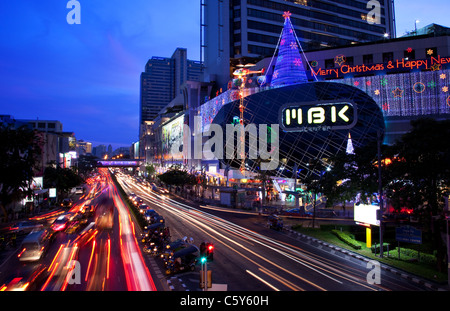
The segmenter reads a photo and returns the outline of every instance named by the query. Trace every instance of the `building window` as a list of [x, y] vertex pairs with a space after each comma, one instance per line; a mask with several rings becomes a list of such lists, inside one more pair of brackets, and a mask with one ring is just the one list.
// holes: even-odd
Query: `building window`
[[45, 123], [41, 122], [38, 123], [38, 128], [43, 129], [45, 129], [46, 128]]
[[404, 56], [405, 60], [415, 60], [415, 50], [411, 48], [407, 48], [404, 52]]
[[326, 59], [325, 62], [325, 69], [327, 69], [334, 68], [335, 64], [335, 63], [334, 59]]
[[387, 63], [391, 61], [394, 61], [394, 53], [392, 52], [385, 52], [387, 53], [383, 53], [382, 58], [383, 56], [383, 63]]
[[354, 57], [347, 57], [345, 63], [350, 66], [354, 66]]
[[368, 55], [363, 55], [363, 64], [366, 65], [373, 64], [373, 54], [366, 54]]

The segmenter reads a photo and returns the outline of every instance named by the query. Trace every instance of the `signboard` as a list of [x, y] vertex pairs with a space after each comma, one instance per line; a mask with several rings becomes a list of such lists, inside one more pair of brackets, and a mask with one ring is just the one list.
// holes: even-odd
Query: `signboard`
[[403, 72], [406, 70], [410, 71], [417, 70], [430, 70], [437, 71], [447, 67], [450, 63], [450, 57], [442, 57], [433, 53], [429, 58], [409, 60], [405, 58], [398, 59], [384, 63], [380, 63], [368, 65], [351, 65], [347, 63], [344, 55], [335, 56], [335, 68], [324, 68], [318, 67], [316, 61], [311, 63], [316, 66], [312, 66], [310, 74], [320, 78], [340, 78], [347, 75], [362, 74], [386, 74], [400, 71]]
[[49, 198], [55, 198], [57, 195], [56, 188], [49, 188]]
[[353, 103], [349, 101], [329, 102], [295, 103], [286, 104], [281, 107], [279, 117], [281, 128], [288, 132], [299, 132], [325, 130], [331, 130], [350, 129], [355, 125], [357, 120], [356, 109]]
[[396, 240], [400, 242], [404, 242], [416, 244], [422, 244], [422, 231], [411, 226], [404, 226], [400, 227], [396, 227]]
[[31, 189], [35, 190], [36, 189], [42, 189], [43, 187], [43, 177], [33, 177], [31, 187]]
[[184, 115], [177, 118], [162, 126], [162, 138], [161, 136], [162, 144], [162, 152], [165, 159], [179, 159], [177, 160], [183, 159], [183, 152], [179, 150], [179, 147], [183, 145], [183, 135]]
[[355, 204], [354, 207], [354, 221], [362, 224], [379, 226], [380, 225], [380, 221], [377, 216], [379, 209], [380, 209], [378, 205], [364, 204]]

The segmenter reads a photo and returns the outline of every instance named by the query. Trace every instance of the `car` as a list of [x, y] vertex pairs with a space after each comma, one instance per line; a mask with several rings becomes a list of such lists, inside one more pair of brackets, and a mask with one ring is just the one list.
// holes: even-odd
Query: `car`
[[9, 230], [18, 234], [21, 234], [28, 233], [36, 229], [42, 228], [43, 226], [44, 225], [31, 221], [19, 221], [21, 222], [14, 223], [14, 224], [10, 226]]
[[75, 233], [80, 229], [83, 224], [83, 221], [81, 220], [77, 220], [70, 222], [67, 226], [66, 233], [72, 234], [70, 233]]
[[72, 199], [68, 198], [66, 198], [61, 202], [61, 206], [64, 207], [70, 207], [74, 204], [73, 203]]
[[160, 193], [164, 194], [168, 194], [169, 192], [169, 190], [165, 188], [161, 187], [159, 187]]
[[19, 261], [36, 261], [40, 260], [48, 249], [50, 243], [53, 237], [52, 233], [48, 230], [43, 230], [39, 231], [34, 231], [29, 234], [23, 241], [20, 248], [21, 250], [17, 256], [19, 259]]
[[154, 219], [158, 216], [160, 215], [158, 214], [157, 214], [155, 210], [151, 209], [147, 209], [144, 213], [144, 217], [145, 217], [147, 221], [152, 223]]
[[139, 205], [143, 204], [143, 199], [139, 197], [135, 197], [135, 200], [134, 198], [133, 202], [135, 206], [139, 206]]
[[152, 189], [153, 191], [161, 194], [166, 194], [170, 192], [166, 189], [162, 187], [159, 187], [154, 184], [152, 184]]
[[144, 204], [140, 204], [138, 208], [139, 208], [140, 213], [145, 213], [148, 209], [149, 208], [148, 205]]
[[53, 223], [52, 222], [51, 229], [56, 232], [63, 231], [66, 229], [70, 221], [70, 217], [67, 215], [61, 215], [63, 216], [59, 216]]
[[9, 281], [0, 287], [0, 291], [25, 291], [29, 285], [29, 283], [25, 278], [21, 277], [13, 277], [8, 280]]

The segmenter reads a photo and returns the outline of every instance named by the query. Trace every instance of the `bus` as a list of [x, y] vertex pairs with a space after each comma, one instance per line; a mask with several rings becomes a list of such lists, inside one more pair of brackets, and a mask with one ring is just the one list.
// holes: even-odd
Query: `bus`
[[114, 202], [112, 198], [108, 197], [109, 198], [103, 198], [98, 205], [95, 211], [95, 223], [98, 229], [112, 229], [113, 225], [114, 211]]

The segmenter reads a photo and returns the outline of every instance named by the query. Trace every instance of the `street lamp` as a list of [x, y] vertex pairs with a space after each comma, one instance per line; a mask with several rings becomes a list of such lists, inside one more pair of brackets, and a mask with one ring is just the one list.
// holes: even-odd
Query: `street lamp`
[[415, 22], [415, 34], [417, 37], [417, 24], [420, 23], [420, 20], [416, 19]]

